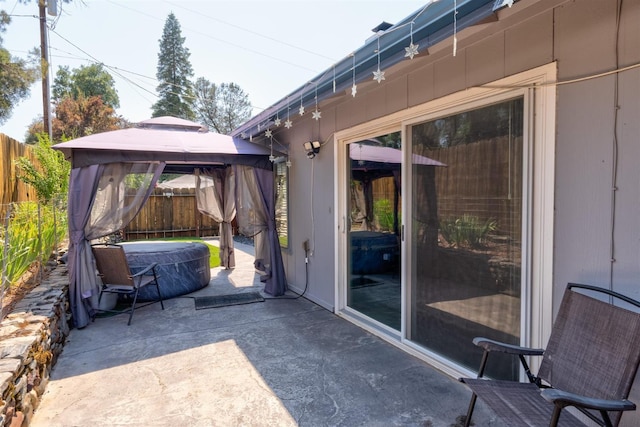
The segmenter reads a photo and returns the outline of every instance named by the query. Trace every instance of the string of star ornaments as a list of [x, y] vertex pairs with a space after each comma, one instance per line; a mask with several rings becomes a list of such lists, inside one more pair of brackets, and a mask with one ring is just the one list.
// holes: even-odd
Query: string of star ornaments
[[[381, 49], [380, 42], [381, 38], [388, 34], [399, 30], [409, 25], [409, 45], [404, 48], [405, 52], [404, 57], [413, 60], [419, 53], [419, 44], [414, 42], [414, 29], [415, 21], [427, 8], [430, 4], [440, 0], [434, 0], [424, 6], [408, 23], [377, 35], [377, 45], [374, 52], [377, 56], [377, 67], [373, 74], [373, 80], [380, 84], [385, 80], [385, 72], [381, 67]], [[269, 160], [275, 161], [273, 154], [273, 132], [271, 125], [277, 128], [283, 125], [284, 128], [289, 129], [293, 128], [293, 122], [290, 115], [291, 110], [290, 97], [287, 95], [286, 120], [282, 121], [277, 111], [275, 117], [262, 124], [258, 124], [258, 133], [263, 126], [267, 128], [264, 133], [264, 137], [270, 140], [271, 155]], [[314, 96], [315, 108], [311, 113], [312, 119], [318, 121], [322, 118], [322, 114], [319, 108], [318, 101], [318, 83], [324, 76], [314, 82], [308, 82], [307, 85], [314, 84], [315, 86]], [[456, 56], [457, 46], [457, 19], [458, 9], [457, 0], [454, 0], [453, 21], [453, 56]], [[352, 59], [352, 78], [351, 95], [355, 98], [358, 92], [357, 87], [356, 74], [356, 51], [349, 55]], [[303, 99], [304, 89], [300, 93], [300, 104], [298, 110], [298, 116], [304, 116], [306, 112]], [[332, 68], [333, 72], [333, 92], [336, 93], [336, 71], [335, 64]], [[511, 6], [514, 0], [507, 0], [507, 4]], [[246, 139], [246, 133], [241, 136]], [[252, 134], [249, 134], [250, 140], [252, 140]], [[291, 165], [287, 159], [287, 166]]]

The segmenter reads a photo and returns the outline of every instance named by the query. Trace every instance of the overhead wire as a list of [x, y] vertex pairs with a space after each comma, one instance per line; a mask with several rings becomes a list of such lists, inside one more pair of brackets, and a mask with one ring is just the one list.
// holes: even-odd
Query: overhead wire
[[[146, 88], [121, 74], [125, 72], [136, 75], [149, 79], [154, 79], [154, 78], [146, 76], [117, 67], [106, 64], [75, 44], [55, 30], [55, 24], [59, 21], [60, 15], [58, 15], [53, 26], [49, 29], [55, 34], [90, 58], [92, 62], [103, 65], [130, 85], [158, 98], [157, 93]], [[222, 23], [229, 26], [300, 51], [326, 59], [333, 60], [332, 58], [295, 45], [219, 19], [208, 15], [204, 15], [200, 12], [170, 1], [164, 1], [169, 4], [199, 15], [216, 22]], [[180, 27], [185, 30], [201, 36], [206, 37], [237, 48], [295, 67], [310, 71], [315, 71], [300, 64], [300, 62], [295, 63], [251, 49], [246, 46], [236, 44], [187, 27]], [[158, 21], [164, 21], [164, 19], [120, 3], [109, 0], [107, 0], [108, 3], [131, 11]], [[309, 81], [302, 86], [303, 90], [311, 85], [316, 85], [321, 81], [327, 78], [328, 71], [317, 77], [313, 81]], [[430, 1], [415, 15], [414, 20], [424, 12], [434, 1]], [[399, 30], [410, 24], [412, 21], [387, 30], [387, 33]], [[263, 107], [251, 104], [252, 109], [260, 111], [267, 110]], [[158, 84], [169, 84], [184, 89], [184, 87], [168, 82], [162, 82], [155, 79]], [[139, 93], [145, 100], [149, 100]]]
[[[184, 87], [168, 82], [162, 82], [155, 78], [107, 64], [73, 42], [56, 30], [55, 27], [59, 21], [62, 14], [60, 12], [48, 27], [49, 31], [59, 37], [73, 47], [87, 56], [87, 58], [75, 57], [71, 59], [85, 60], [93, 63], [102, 65], [131, 86], [157, 98], [158, 94], [154, 91], [148, 89], [122, 74], [125, 73], [135, 75], [147, 79], [155, 81], [157, 85], [168, 84], [184, 90]], [[298, 63], [292, 62], [248, 48], [248, 47], [236, 44], [187, 27], [181, 27], [186, 31], [224, 43], [231, 46], [246, 50], [254, 54], [263, 56], [276, 61], [280, 62], [309, 71], [313, 70]], [[311, 54], [327, 59], [332, 59], [328, 57], [277, 39], [221, 20], [210, 16], [199, 14], [208, 19], [225, 24], [271, 41]], [[107, 2], [114, 5], [148, 17], [160, 21], [166, 21], [164, 19], [134, 8], [112, 1]], [[170, 2], [165, 2], [172, 5], [189, 11], [196, 14], [192, 9]], [[264, 107], [251, 104], [252, 109], [262, 111]], [[39, 19], [37, 15], [11, 15]], [[137, 93], [147, 101], [151, 102], [146, 96], [139, 92]], [[50, 50], [61, 50], [53, 46], [49, 43]], [[17, 0], [13, 9], [19, 4], [19, 0]]]
[[[250, 48], [244, 45], [237, 44], [191, 28], [181, 26], [182, 30], [191, 32], [198, 35], [214, 40], [239, 49], [244, 50], [253, 54], [265, 57], [291, 66], [309, 71], [316, 71], [305, 66], [298, 62], [292, 62]], [[161, 19], [148, 14], [127, 6], [125, 6], [109, 0], [108, 2], [110, 3], [144, 15], [152, 17], [154, 19]], [[211, 19], [209, 16], [198, 13], [198, 15]], [[250, 31], [249, 29], [244, 31]], [[266, 35], [261, 37], [267, 37]]]
[[262, 34], [257, 32], [211, 16], [204, 14], [200, 11], [198, 11], [188, 8], [183, 5], [173, 2], [166, 0], [163, 2], [171, 5], [188, 11], [211, 20], [221, 23], [240, 30], [248, 33], [283, 45], [300, 51], [326, 59], [334, 61], [336, 59], [309, 50], [284, 41]]
[[128, 81], [134, 85], [147, 92], [156, 96], [158, 95], [154, 93], [141, 86], [124, 76], [117, 70], [109, 65], [104, 63], [98, 59], [63, 36], [54, 30], [49, 30], [65, 41], [93, 60], [97, 64], [102, 65], [115, 73], [115, 74], [123, 79]]

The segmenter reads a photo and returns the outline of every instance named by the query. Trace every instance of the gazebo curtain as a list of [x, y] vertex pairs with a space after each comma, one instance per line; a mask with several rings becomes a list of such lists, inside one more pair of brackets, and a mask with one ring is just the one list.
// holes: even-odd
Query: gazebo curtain
[[361, 222], [361, 230], [373, 230], [373, 201], [372, 185], [370, 180], [366, 179], [361, 181], [355, 181], [351, 187], [352, 197], [355, 203], [357, 213], [354, 219], [355, 222]]
[[265, 284], [265, 292], [275, 296], [283, 295], [287, 289], [286, 279], [276, 225], [275, 216], [275, 196], [273, 172], [269, 170], [254, 168], [246, 166], [236, 165], [236, 203], [238, 226], [241, 233], [254, 237], [255, 253], [255, 267], [265, 274], [260, 278]]
[[[133, 219], [149, 196], [164, 167], [164, 162], [151, 163], [116, 163], [93, 165], [72, 169], [70, 178], [68, 204], [69, 232], [70, 243], [69, 250], [69, 294], [72, 313], [76, 327], [81, 328], [88, 324], [94, 313], [91, 297], [99, 293], [99, 287], [95, 270], [90, 241], [110, 234], [122, 228]], [[127, 193], [132, 188], [138, 189], [127, 197]]]
[[220, 224], [220, 255], [221, 265], [227, 269], [235, 268], [235, 261], [233, 237], [232, 222], [236, 214], [235, 187], [235, 177], [233, 169], [230, 167], [207, 170], [200, 169], [196, 170], [196, 192], [195, 190], [197, 208], [200, 212], [211, 217], [212, 219]]

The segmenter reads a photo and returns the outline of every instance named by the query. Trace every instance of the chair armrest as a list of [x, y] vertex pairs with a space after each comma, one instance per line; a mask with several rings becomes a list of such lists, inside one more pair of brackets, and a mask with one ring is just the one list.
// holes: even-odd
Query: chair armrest
[[142, 270], [136, 273], [131, 276], [133, 278], [146, 275], [155, 268], [158, 264], [157, 262], [154, 262]]
[[473, 343], [478, 346], [489, 352], [492, 351], [501, 352], [510, 354], [525, 355], [542, 355], [544, 352], [544, 350], [518, 346], [504, 343], [497, 341], [481, 337], [477, 337], [473, 339]]
[[541, 391], [542, 397], [546, 400], [562, 407], [567, 406], [573, 406], [602, 411], [618, 411], [635, 410], [636, 406], [634, 403], [626, 399], [614, 400], [591, 398], [557, 389], [545, 389]]

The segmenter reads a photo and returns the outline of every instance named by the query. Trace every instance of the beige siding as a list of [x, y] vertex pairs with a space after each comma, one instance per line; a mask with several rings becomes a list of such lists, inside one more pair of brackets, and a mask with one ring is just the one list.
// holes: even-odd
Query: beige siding
[[503, 77], [505, 74], [505, 41], [504, 32], [501, 32], [479, 42], [471, 49], [465, 49], [466, 59], [466, 84], [469, 86], [479, 85], [491, 82]]
[[415, 106], [434, 99], [435, 98], [434, 87], [434, 65], [430, 63], [409, 74], [407, 83], [408, 87], [407, 91], [408, 95], [408, 106]]
[[512, 75], [540, 65], [552, 62], [555, 58], [553, 56], [553, 12], [549, 11], [533, 17], [518, 25], [505, 30], [505, 71], [506, 75]]
[[462, 88], [466, 87], [466, 55], [464, 51], [460, 51], [455, 57], [449, 56], [439, 61], [434, 64], [434, 91], [435, 99], [458, 91]]
[[610, 1], [587, 0], [575, 3], [571, 2], [556, 9], [554, 14], [555, 22], [554, 30], [555, 34], [555, 53], [557, 58], [562, 61], [559, 70], [559, 76], [561, 80], [580, 77], [609, 70], [615, 66], [615, 20], [616, 2]]

